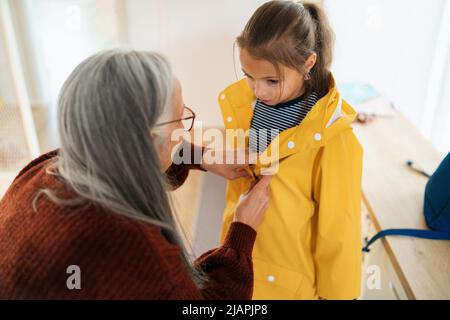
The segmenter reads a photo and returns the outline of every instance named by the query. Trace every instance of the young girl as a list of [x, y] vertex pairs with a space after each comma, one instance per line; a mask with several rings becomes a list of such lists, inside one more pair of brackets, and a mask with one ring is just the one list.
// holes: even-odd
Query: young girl
[[[361, 266], [360, 210], [361, 194], [362, 150], [350, 126], [356, 115], [355, 111], [341, 98], [329, 69], [332, 58], [333, 34], [323, 10], [319, 5], [307, 2], [271, 1], [261, 6], [254, 14], [237, 40], [242, 68], [246, 78], [226, 88], [218, 97], [226, 128], [234, 130], [248, 130], [248, 147], [260, 156], [268, 154], [270, 149], [276, 148], [277, 158], [273, 163], [278, 163], [278, 170], [271, 183], [272, 197], [263, 223], [260, 227], [253, 253], [254, 271], [254, 286], [253, 299], [355, 299], [360, 295]], [[247, 191], [252, 182], [250, 177], [228, 182], [222, 235], [225, 235], [233, 219], [233, 213], [241, 195]], [[253, 168], [253, 177], [258, 177], [265, 166], [258, 161]]]

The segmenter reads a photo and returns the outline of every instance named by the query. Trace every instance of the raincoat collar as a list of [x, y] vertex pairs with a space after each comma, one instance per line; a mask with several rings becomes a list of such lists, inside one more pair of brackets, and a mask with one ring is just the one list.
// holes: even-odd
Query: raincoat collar
[[[351, 129], [351, 124], [354, 120], [356, 116], [355, 110], [347, 103], [341, 97], [335, 83], [334, 77], [330, 73], [330, 88], [327, 94], [320, 99], [312, 108], [308, 114], [299, 125], [281, 132], [258, 158], [261, 166], [263, 161], [266, 165], [273, 165], [274, 162], [280, 161], [292, 154], [312, 148], [318, 148], [324, 146], [331, 139], [341, 132], [345, 130]], [[230, 86], [221, 93], [219, 100], [227, 129], [242, 129], [248, 132], [253, 114], [253, 107], [256, 99], [245, 78]]]

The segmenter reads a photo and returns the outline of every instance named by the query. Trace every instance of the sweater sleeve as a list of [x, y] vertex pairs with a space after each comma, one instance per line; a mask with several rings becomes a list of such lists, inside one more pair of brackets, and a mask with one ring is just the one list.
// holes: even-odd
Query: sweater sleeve
[[202, 255], [195, 261], [194, 266], [202, 271], [208, 277], [201, 289], [196, 288], [197, 293], [193, 294], [192, 288], [182, 283], [174, 288], [169, 299], [194, 299], [221, 300], [251, 300], [253, 291], [253, 272], [252, 253], [253, 247], [256, 237], [256, 231], [248, 225], [237, 222], [232, 223], [222, 246], [207, 252]]
[[208, 275], [209, 279], [205, 287], [202, 291], [203, 296], [208, 299], [231, 299], [240, 300], [251, 299], [253, 291], [253, 272], [252, 253], [253, 247], [256, 237], [256, 231], [246, 224], [234, 222], [231, 226], [224, 243], [220, 248], [207, 252], [198, 258], [195, 265], [202, 270]]
[[[198, 146], [187, 142], [183, 142], [181, 146], [175, 154], [176, 158], [183, 160], [178, 163], [174, 163], [167, 169], [165, 173], [169, 188], [173, 191], [183, 185], [187, 178], [191, 169], [205, 171], [207, 171], [201, 167], [202, 156], [205, 147]], [[185, 160], [184, 154], [184, 150], [189, 150], [188, 161]]]

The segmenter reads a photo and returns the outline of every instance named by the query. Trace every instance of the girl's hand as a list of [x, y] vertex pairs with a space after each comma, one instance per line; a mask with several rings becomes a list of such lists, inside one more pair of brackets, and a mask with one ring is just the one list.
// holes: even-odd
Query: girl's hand
[[250, 226], [256, 231], [258, 227], [262, 222], [267, 208], [269, 203], [270, 195], [270, 189], [269, 185], [271, 180], [273, 176], [262, 176], [260, 180], [256, 183], [252, 184], [249, 190], [245, 194], [241, 196], [234, 215], [234, 221], [244, 223]]
[[219, 150], [212, 149], [206, 149], [203, 156], [201, 167], [206, 170], [230, 180], [232, 180], [244, 177], [250, 177], [246, 169], [250, 163], [254, 163], [256, 159], [256, 155], [249, 152], [248, 149]]

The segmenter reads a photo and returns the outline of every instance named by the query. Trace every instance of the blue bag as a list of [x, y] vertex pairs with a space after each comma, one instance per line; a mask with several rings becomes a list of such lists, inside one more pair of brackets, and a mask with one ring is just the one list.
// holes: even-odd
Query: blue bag
[[427, 239], [444, 240], [450, 240], [450, 152], [442, 162], [434, 173], [430, 178], [425, 188], [424, 207], [424, 214], [426, 223], [430, 230], [404, 229], [389, 229], [381, 231], [369, 240], [366, 245], [362, 250], [369, 253], [369, 247], [377, 240], [385, 236], [409, 236]]

